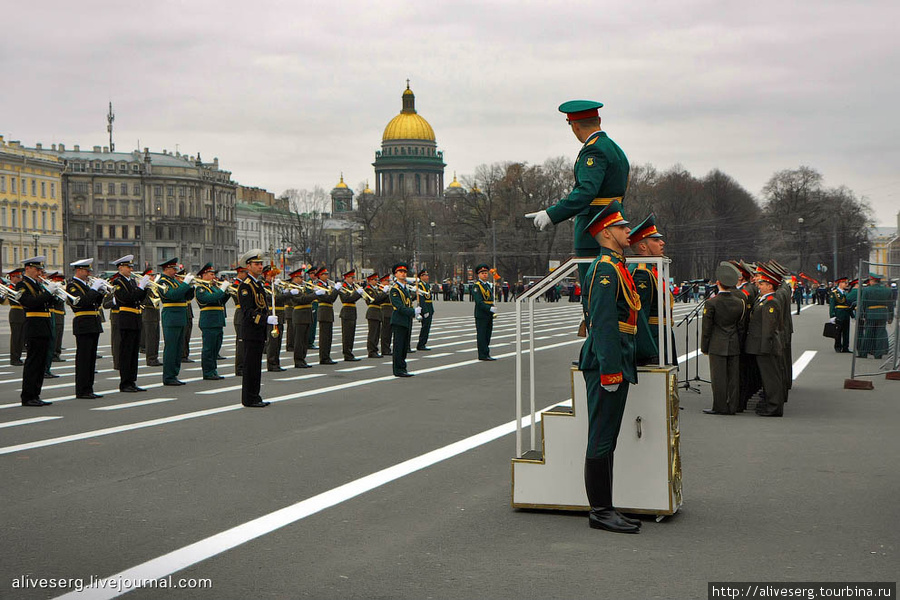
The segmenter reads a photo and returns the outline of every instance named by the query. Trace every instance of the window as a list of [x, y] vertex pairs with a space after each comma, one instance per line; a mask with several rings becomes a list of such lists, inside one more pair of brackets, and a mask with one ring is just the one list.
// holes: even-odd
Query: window
[[56, 232], [56, 212], [51, 212], [51, 231]]
[[125, 225], [121, 226], [121, 230], [122, 236], [121, 234], [122, 239], [129, 239], [128, 232], [128, 227], [129, 226]]
[[108, 193], [108, 195], [114, 195], [115, 193], [115, 184], [113, 183], [109, 183], [107, 187]]
[[161, 197], [162, 195], [162, 186], [160, 185], [155, 185], [154, 188], [154, 197]]
[[56, 198], [56, 188], [55, 183], [51, 183], [50, 186], [50, 197], [54, 199]]
[[16, 247], [12, 250], [14, 255], [13, 262], [14, 264], [19, 262], [19, 249], [20, 248]]
[[166, 188], [167, 196], [170, 197], [174, 197], [174, 186], [170, 185], [169, 184]]
[[52, 252], [52, 264], [55, 265], [57, 264], [57, 249], [53, 249]]
[[131, 204], [127, 201], [121, 201], [121, 205], [120, 206], [121, 210], [121, 214], [124, 216], [128, 216], [129, 212], [129, 204]]
[[178, 186], [178, 194], [180, 198], [185, 198], [186, 193], [185, 192], [185, 187], [183, 186]]
[[41, 196], [42, 198], [46, 198], [46, 182], [42, 181], [40, 187], [41, 192]]
[[118, 164], [118, 170], [121, 172], [126, 172], [127, 168], [127, 165], [123, 162]]
[[5, 193], [6, 191], [6, 177], [1, 175], [0, 176], [0, 192]]
[[156, 226], [155, 231], [155, 237], [157, 240], [161, 240], [163, 236], [163, 228], [160, 226]]
[[108, 229], [109, 237], [111, 239], [115, 239], [116, 228], [114, 225], [110, 225]]
[[16, 194], [17, 194], [17, 180], [14, 176], [10, 179], [11, 187], [11, 193]]
[[0, 207], [0, 226], [5, 227], [7, 226], [7, 211], [6, 207]]
[[96, 170], [100, 170], [101, 168], [101, 162], [99, 161], [95, 161], [93, 164], [93, 168]]
[[11, 226], [16, 228], [17, 224], [17, 209], [12, 207], [11, 212]]
[[102, 183], [98, 182], [94, 182], [94, 194], [102, 194]]
[[166, 215], [169, 216], [175, 216], [175, 205], [174, 201], [169, 201], [167, 202], [166, 211]]
[[133, 186], [132, 190], [132, 194], [135, 196], [139, 196], [141, 195], [140, 184], [135, 183]]
[[141, 239], [141, 226], [134, 226], [134, 238], [137, 239]]
[[37, 230], [37, 210], [32, 210], [31, 217], [32, 215], [32, 229]]
[[93, 204], [94, 204], [93, 209], [93, 213], [96, 215], [102, 215], [103, 213], [103, 205], [102, 201], [96, 200], [95, 200]]
[[35, 179], [31, 179], [31, 195], [33, 196], [37, 196], [37, 182]]
[[42, 228], [41, 226], [42, 231], [46, 231], [47, 229], [47, 211], [42, 211], [41, 214], [41, 220]]
[[120, 186], [120, 195], [125, 196], [129, 195], [128, 194], [128, 187], [127, 183], [121, 183]]
[[96, 225], [96, 237], [99, 238], [103, 238], [103, 226], [101, 225]]
[[87, 182], [76, 182], [73, 186], [73, 192], [76, 194], [86, 194], [89, 192], [89, 188]]
[[116, 203], [114, 200], [110, 200], [108, 205], [109, 207], [109, 215], [115, 216], [117, 211], [116, 210]]

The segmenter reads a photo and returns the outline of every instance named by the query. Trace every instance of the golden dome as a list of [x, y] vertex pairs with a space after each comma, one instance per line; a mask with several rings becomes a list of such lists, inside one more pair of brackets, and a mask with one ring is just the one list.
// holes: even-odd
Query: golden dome
[[365, 189], [361, 192], [364, 194], [374, 194], [374, 192], [369, 186], [369, 184], [367, 180]]
[[407, 82], [407, 87], [402, 96], [402, 111], [389, 122], [384, 131], [382, 141], [397, 140], [425, 140], [434, 142], [436, 138], [433, 129], [425, 119], [416, 113], [415, 106], [415, 97]]
[[453, 182], [447, 187], [452, 188], [460, 188], [464, 187], [457, 181], [456, 173], [454, 173], [454, 177]]
[[342, 172], [341, 174], [340, 181], [335, 187], [335, 189], [347, 189], [348, 187], [344, 182]]

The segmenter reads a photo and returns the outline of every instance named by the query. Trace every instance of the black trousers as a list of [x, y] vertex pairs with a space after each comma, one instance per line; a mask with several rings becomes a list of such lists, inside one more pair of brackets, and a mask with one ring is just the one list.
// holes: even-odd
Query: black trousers
[[244, 366], [242, 385], [242, 405], [247, 406], [261, 401], [260, 389], [261, 383], [261, 363], [265, 341], [263, 340], [244, 340], [243, 346], [244, 354], [244, 358], [243, 362]]
[[62, 341], [65, 325], [65, 319], [64, 315], [54, 315], [55, 319], [55, 346], [53, 354], [53, 359], [61, 359]]
[[333, 322], [321, 321], [319, 324], [319, 358], [320, 362], [330, 360], [330, 356], [333, 339]]
[[242, 336], [242, 325], [236, 322], [234, 324], [234, 328], [236, 336], [235, 357], [235, 376], [242, 376], [244, 367], [244, 344]]
[[843, 351], [845, 352], [849, 350], [850, 320], [836, 320], [836, 324], [838, 327], [838, 334], [835, 338], [834, 347], [836, 351]]
[[278, 336], [272, 336], [273, 325], [266, 325], [267, 335], [265, 345], [265, 350], [267, 358], [267, 368], [276, 368], [280, 367], [280, 356], [282, 341], [284, 334], [284, 326], [281, 322], [279, 325]]
[[76, 334], [75, 381], [76, 396], [89, 395], [93, 392], [99, 333]]
[[341, 318], [342, 332], [342, 353], [345, 359], [349, 359], [354, 358], [353, 352], [353, 348], [355, 340], [356, 319], [347, 319]]
[[118, 368], [120, 375], [120, 390], [131, 386], [135, 386], [137, 376], [139, 353], [139, 329], [123, 329], [119, 328], [118, 355], [119, 353]]
[[490, 342], [492, 334], [493, 324], [493, 317], [489, 318], [476, 318], [476, 332], [478, 355], [478, 359], [490, 357]]
[[367, 319], [368, 326], [367, 345], [367, 354], [371, 357], [379, 353], [379, 344], [381, 337], [382, 319]]
[[184, 328], [183, 339], [183, 351], [182, 358], [189, 358], [190, 350], [190, 341], [192, 333], [193, 326], [192, 325], [193, 321], [189, 318]]
[[417, 349], [421, 350], [427, 346], [427, 343], [433, 318], [433, 313], [429, 313], [427, 316], [423, 313], [422, 317], [417, 345]]
[[[11, 362], [16, 362], [21, 360], [21, 358], [24, 346], [24, 337], [23, 335], [24, 323], [20, 322], [10, 322], [10, 328], [11, 332], [10, 337], [10, 358]], [[9, 309], [14, 310], [22, 310], [20, 309]]]
[[295, 366], [305, 364], [308, 350], [310, 323], [298, 322], [295, 320], [293, 325], [294, 337], [294, 345], [293, 354]]
[[381, 329], [381, 352], [383, 355], [387, 355], [391, 353], [392, 325], [389, 319], [387, 320], [383, 319]]
[[407, 371], [407, 365], [406, 360], [408, 352], [411, 332], [410, 328], [396, 325], [392, 325], [393, 345], [393, 353], [392, 357], [393, 373], [396, 376]]
[[44, 376], [47, 366], [47, 362], [51, 339], [50, 337], [32, 337], [27, 340], [27, 352], [23, 370], [22, 390], [20, 398], [23, 403], [40, 398]]

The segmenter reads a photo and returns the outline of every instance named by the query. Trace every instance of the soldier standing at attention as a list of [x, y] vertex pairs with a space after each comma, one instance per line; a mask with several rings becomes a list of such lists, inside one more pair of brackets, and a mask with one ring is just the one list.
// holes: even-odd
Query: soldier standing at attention
[[163, 364], [163, 384], [167, 386], [180, 386], [186, 384], [178, 379], [184, 345], [183, 339], [186, 322], [187, 306], [194, 296], [194, 290], [190, 283], [193, 279], [193, 274], [186, 275], [183, 282], [176, 277], [177, 263], [177, 258], [172, 258], [159, 264], [163, 274], [158, 283], [162, 286], [160, 293], [162, 301], [162, 309], [161, 318], [164, 341]]
[[[577, 257], [594, 257], [599, 255], [600, 247], [586, 231], [587, 224], [612, 201], [622, 202], [626, 192], [630, 168], [628, 160], [621, 148], [602, 131], [599, 109], [604, 105], [598, 101], [574, 100], [561, 104], [558, 110], [564, 113], [574, 135], [583, 145], [576, 159], [574, 169], [575, 185], [569, 194], [551, 207], [525, 216], [534, 219], [535, 226], [542, 231], [552, 224], [557, 224], [575, 216], [574, 229], [574, 252]], [[583, 287], [586, 265], [578, 265]]]
[[639, 295], [626, 265], [623, 253], [628, 244], [629, 229], [619, 201], [612, 201], [587, 224], [586, 233], [592, 236], [600, 247], [600, 254], [588, 267], [582, 296], [587, 334], [578, 363], [586, 384], [589, 425], [584, 474], [586, 491], [590, 506], [589, 527], [618, 533], [639, 533], [641, 522], [620, 515], [613, 505], [614, 454], [630, 385], [638, 383], [635, 361], [635, 339], [639, 312], [641, 308]]
[[704, 409], [703, 413], [733, 415], [739, 409], [741, 336], [740, 331], [744, 318], [746, 307], [743, 299], [737, 295], [735, 287], [738, 281], [739, 272], [731, 263], [721, 262], [716, 272], [717, 294], [705, 303], [702, 322], [701, 351], [708, 356], [713, 400], [713, 409]]
[[272, 307], [272, 299], [274, 294], [274, 314], [278, 320], [278, 326], [277, 335], [273, 335], [274, 326], [268, 326], [265, 345], [267, 372], [282, 372], [287, 370], [280, 365], [280, 356], [282, 339], [284, 335], [284, 322], [283, 318], [287, 296], [282, 289], [276, 289], [274, 282], [275, 276], [281, 271], [275, 267], [267, 265], [263, 269], [264, 287], [267, 293], [268, 305]]
[[366, 318], [368, 327], [367, 338], [367, 354], [368, 358], [381, 358], [382, 356], [378, 350], [381, 337], [382, 317], [382, 312], [381, 305], [387, 297], [383, 290], [377, 285], [378, 277], [376, 272], [366, 278], [366, 289], [369, 295], [365, 300], [367, 305], [366, 314]]
[[490, 356], [490, 343], [493, 326], [493, 320], [497, 312], [497, 308], [494, 304], [493, 286], [489, 281], [490, 270], [487, 264], [481, 263], [475, 269], [478, 279], [473, 287], [473, 294], [475, 301], [474, 317], [475, 316], [478, 359], [484, 361], [492, 361], [497, 360]]
[[296, 289], [292, 290], [293, 304], [293, 315], [292, 315], [295, 340], [293, 354], [295, 368], [308, 368], [312, 367], [306, 361], [309, 339], [308, 333], [312, 322], [312, 303], [316, 297], [311, 284], [304, 283], [303, 276], [303, 269], [300, 268], [290, 274], [293, 285], [306, 288], [302, 291]]
[[356, 304], [362, 296], [360, 291], [355, 287], [355, 271], [351, 270], [342, 274], [343, 285], [340, 291], [340, 299], [342, 303], [340, 314], [342, 329], [342, 353], [345, 361], [352, 362], [362, 360], [355, 357], [353, 353], [357, 320], [357, 308]]
[[243, 359], [244, 353], [243, 346], [242, 327], [243, 312], [241, 311], [240, 298], [237, 292], [240, 285], [248, 275], [245, 266], [239, 264], [236, 268], [236, 278], [229, 290], [233, 290], [233, 295], [235, 303], [235, 311], [233, 319], [233, 325], [236, 337], [235, 358], [235, 376], [243, 376]]
[[145, 274], [137, 285], [131, 278], [133, 255], [127, 255], [112, 262], [119, 270], [112, 280], [114, 287], [114, 299], [119, 312], [118, 317], [118, 345], [120, 381], [119, 388], [121, 392], [129, 393], [147, 391], [136, 385], [139, 351], [139, 335], [141, 327], [141, 302], [145, 299], [147, 285], [150, 278]]
[[54, 292], [59, 288], [59, 284], [50, 283], [45, 287], [39, 281], [43, 271], [44, 256], [35, 256], [24, 261], [24, 277], [16, 284], [16, 290], [23, 292], [18, 303], [23, 307], [25, 320], [23, 329], [24, 341], [27, 347], [26, 359], [24, 364], [22, 385], [20, 398], [22, 406], [37, 407], [53, 404], [41, 400], [40, 396], [50, 348], [51, 332], [54, 325], [50, 310]]
[[396, 281], [390, 288], [389, 295], [393, 310], [391, 321], [393, 340], [393, 354], [392, 358], [393, 372], [394, 377], [410, 377], [414, 375], [408, 372], [406, 360], [409, 343], [413, 317], [419, 315], [422, 310], [418, 307], [414, 307], [413, 297], [407, 286], [406, 282], [408, 267], [406, 263], [400, 262], [393, 266], [392, 271]]
[[[285, 297], [285, 307], [282, 318], [285, 324], [285, 331], [282, 335], [285, 341], [285, 348], [288, 353], [292, 353], [294, 348], [293, 323], [293, 299]], [[294, 295], [290, 292], [287, 292], [286, 296]], [[285, 265], [283, 263], [284, 272], [287, 273]]]
[[[161, 300], [154, 289], [149, 288], [142, 304], [142, 338], [144, 342], [144, 350], [147, 367], [158, 367], [162, 365], [159, 359], [160, 329], [160, 310]], [[153, 268], [144, 269], [142, 276], [153, 276]]]
[[838, 279], [834, 282], [836, 287], [832, 290], [829, 300], [829, 317], [834, 318], [838, 331], [835, 337], [834, 346], [835, 351], [839, 353], [849, 353], [850, 322], [852, 314], [852, 308], [849, 301], [846, 296], [846, 290], [848, 286], [848, 278], [843, 277]]
[[95, 399], [103, 397], [93, 391], [99, 337], [102, 329], [99, 313], [104, 294], [100, 291], [104, 284], [98, 277], [91, 286], [87, 284], [92, 270], [93, 257], [69, 263], [74, 269], [74, 276], [67, 287], [68, 293], [78, 299], [77, 303], [71, 306], [74, 315], [72, 328], [76, 341], [75, 374], [75, 385], [76, 399]]
[[[21, 358], [24, 346], [23, 329], [26, 318], [24, 312], [22, 305], [17, 301], [10, 298], [8, 300], [10, 307], [8, 318], [10, 327], [10, 366], [21, 366], [24, 364]], [[12, 286], [16, 287], [23, 277], [23, 268], [16, 268], [8, 273], [8, 278]]]
[[266, 336], [267, 325], [277, 325], [277, 317], [270, 313], [261, 279], [263, 265], [262, 249], [255, 249], [243, 254], [239, 262], [247, 267], [248, 276], [239, 287], [238, 294], [244, 315], [242, 322], [244, 338], [244, 375], [242, 385], [242, 405], [246, 407], [266, 407], [270, 403], [262, 401], [260, 394], [262, 354]]
[[394, 308], [390, 300], [389, 293], [391, 288], [390, 281], [390, 275], [386, 275], [380, 279], [381, 288], [384, 293], [384, 300], [381, 305], [382, 324], [381, 327], [381, 354], [388, 357], [392, 354], [391, 350], [392, 330], [392, 316]]
[[215, 285], [216, 272], [212, 263], [208, 262], [198, 271], [197, 276], [203, 283], [198, 285], [195, 293], [199, 311], [199, 326], [202, 337], [201, 366], [204, 380], [219, 380], [225, 378], [217, 373], [217, 357], [222, 345], [226, 315], [225, 306], [230, 298], [227, 290], [230, 283], [224, 282], [220, 285]]
[[325, 267], [315, 273], [321, 289], [316, 291], [318, 298], [318, 304], [317, 319], [319, 323], [319, 365], [332, 365], [337, 363], [330, 356], [333, 339], [333, 328], [334, 316], [333, 305], [338, 296], [343, 283], [338, 282], [331, 285], [328, 281], [328, 271]]
[[419, 303], [421, 309], [421, 322], [419, 335], [416, 349], [422, 351], [430, 351], [427, 345], [430, 330], [433, 320], [434, 309], [431, 288], [429, 281], [430, 277], [428, 271], [423, 269], [419, 272], [416, 284]]
[[640, 256], [662, 256], [665, 245], [662, 234], [658, 232], [655, 222], [655, 215], [651, 214], [631, 231], [629, 238], [630, 248], [637, 255], [636, 262], [629, 262], [628, 266], [641, 299], [641, 309], [638, 319], [638, 327], [636, 337], [636, 365], [641, 366], [652, 364], [660, 364], [659, 341], [659, 320], [657, 299], [658, 269], [654, 264], [640, 262]]
[[759, 265], [757, 269], [757, 285], [761, 294], [751, 309], [745, 345], [747, 353], [756, 356], [765, 396], [765, 405], [761, 401], [756, 411], [759, 416], [782, 417], [785, 392], [783, 380], [784, 372], [781, 355], [784, 349], [780, 339], [782, 322], [780, 304], [774, 294], [780, 282], [778, 276]]

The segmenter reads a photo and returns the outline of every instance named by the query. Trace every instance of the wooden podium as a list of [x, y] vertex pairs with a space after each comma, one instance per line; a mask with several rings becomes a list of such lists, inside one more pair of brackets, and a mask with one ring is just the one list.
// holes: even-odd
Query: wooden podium
[[[656, 515], [658, 520], [675, 513], [682, 505], [682, 490], [679, 427], [679, 403], [676, 366], [642, 367], [638, 369], [638, 384], [630, 386], [625, 410], [615, 453], [613, 495], [614, 506], [624, 512]], [[516, 508], [588, 511], [589, 507], [584, 485], [584, 463], [588, 428], [585, 384], [580, 371], [573, 367], [570, 372], [572, 387], [572, 406], [556, 406], [541, 413], [541, 450], [530, 450], [512, 460], [512, 506]]]

